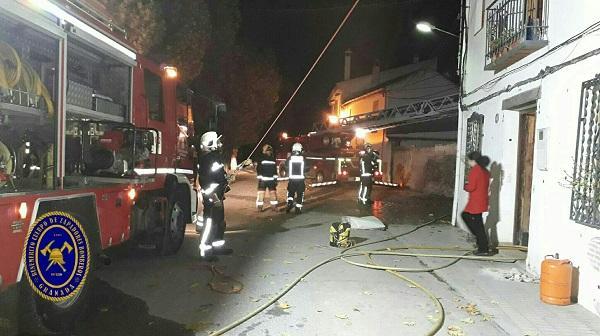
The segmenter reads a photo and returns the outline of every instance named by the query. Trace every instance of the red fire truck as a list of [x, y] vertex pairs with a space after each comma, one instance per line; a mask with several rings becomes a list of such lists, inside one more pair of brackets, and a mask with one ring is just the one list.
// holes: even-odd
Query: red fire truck
[[[173, 67], [158, 65], [138, 55], [127, 43], [124, 32], [113, 24], [94, 2], [68, 0], [0, 0], [0, 290], [1, 306], [14, 304], [27, 329], [60, 331], [81, 311], [93, 279], [94, 268], [104, 259], [103, 250], [135, 238], [163, 255], [176, 253], [183, 242], [186, 224], [192, 222], [197, 206], [196, 192], [192, 185], [195, 151], [187, 143], [194, 130], [189, 91], [182, 86]], [[61, 294], [52, 286], [48, 292], [35, 282], [36, 271], [27, 274], [29, 257], [47, 264], [48, 277], [69, 276], [69, 258], [82, 258], [73, 242], [42, 241], [31, 229], [48, 213], [58, 214], [79, 224], [79, 233], [87, 238], [89, 272], [72, 291], [66, 287], [67, 298], [49, 299], [48, 295]], [[26, 255], [26, 239], [39, 238], [39, 248]], [[64, 234], [54, 233], [58, 240]], [[69, 228], [76, 229], [68, 219]]]
[[[285, 176], [286, 172], [284, 168], [284, 164], [287, 157], [290, 153], [292, 144], [298, 142], [303, 145], [305, 158], [311, 168], [307, 175], [308, 178], [314, 180], [312, 185], [316, 186], [333, 184], [335, 182], [348, 182], [360, 180], [360, 170], [359, 166], [360, 154], [360, 150], [353, 148], [352, 143], [355, 134], [344, 132], [313, 132], [308, 134], [295, 137], [281, 137], [277, 154], [280, 176]], [[375, 181], [381, 181], [382, 177], [381, 170], [381, 160], [379, 160], [379, 170], [375, 174]]]

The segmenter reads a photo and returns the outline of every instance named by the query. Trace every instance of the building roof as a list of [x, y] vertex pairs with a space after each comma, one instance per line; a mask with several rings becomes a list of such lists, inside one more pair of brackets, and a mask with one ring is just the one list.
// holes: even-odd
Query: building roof
[[393, 83], [408, 77], [413, 74], [423, 70], [427, 70], [436, 71], [437, 65], [437, 58], [428, 60], [399, 67], [386, 70], [380, 71], [378, 75], [370, 74], [363, 76], [336, 83], [330, 94], [329, 100], [337, 93], [342, 94], [341, 101], [343, 103], [361, 96], [363, 96]]

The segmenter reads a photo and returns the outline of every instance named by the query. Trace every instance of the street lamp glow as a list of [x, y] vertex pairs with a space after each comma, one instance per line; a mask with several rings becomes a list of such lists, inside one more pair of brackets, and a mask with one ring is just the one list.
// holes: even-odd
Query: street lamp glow
[[283, 132], [281, 135], [282, 139], [288, 139], [288, 137], [289, 137], [287, 132]]
[[460, 37], [456, 34], [443, 29], [441, 29], [425, 21], [420, 22], [416, 24], [416, 29], [421, 32], [426, 33], [432, 33], [433, 30], [439, 31], [439, 32], [458, 38]]
[[436, 28], [429, 23], [424, 21], [423, 21], [416, 24], [416, 29], [424, 33], [430, 33]]
[[416, 26], [417, 30], [418, 30], [425, 33], [430, 33], [436, 28], [429, 23], [424, 21], [421, 22], [417, 23]]
[[368, 130], [361, 128], [356, 128], [355, 130], [355, 134], [357, 138], [362, 139], [364, 139], [366, 136], [368, 132]]
[[329, 115], [328, 119], [330, 124], [338, 124], [339, 120], [339, 118], [335, 115]]

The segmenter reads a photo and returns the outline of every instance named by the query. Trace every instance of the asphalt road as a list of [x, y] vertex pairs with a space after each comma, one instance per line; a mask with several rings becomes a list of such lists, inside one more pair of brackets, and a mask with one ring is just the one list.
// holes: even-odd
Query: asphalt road
[[[358, 216], [375, 215], [390, 227], [420, 223], [435, 216], [451, 213], [451, 200], [443, 197], [428, 197], [407, 191], [376, 187], [374, 194], [377, 201], [372, 210], [358, 207], [355, 198], [357, 185], [347, 184], [308, 190], [304, 212], [300, 215], [286, 214], [281, 206], [276, 212], [270, 210], [259, 213], [255, 208], [255, 179], [251, 174], [242, 174], [234, 184], [225, 202], [228, 231], [226, 235], [227, 244], [235, 250], [234, 255], [222, 257], [214, 265], [199, 260], [198, 237], [191, 225], [187, 229], [185, 242], [178, 254], [167, 257], [159, 257], [133, 246], [120, 246], [109, 251], [113, 263], [98, 270], [98, 279], [93, 287], [91, 305], [88, 314], [74, 325], [72, 335], [90, 336], [111, 335], [117, 336], [168, 335], [205, 335], [243, 315], [277, 293], [305, 269], [318, 261], [339, 253], [339, 249], [328, 247], [328, 226], [342, 215]], [[397, 302], [387, 297], [399, 283], [384, 273], [375, 274], [371, 271], [350, 269], [345, 265], [336, 265], [338, 269], [332, 268], [315, 275], [316, 288], [295, 289], [292, 299], [310, 298], [313, 302], [295, 302], [295, 315], [290, 310], [275, 306], [227, 335], [371, 335], [371, 321], [380, 308], [392, 313]], [[372, 293], [380, 293], [380, 298], [367, 296], [360, 298], [359, 303], [339, 304], [336, 300], [346, 301], [349, 294]], [[381, 325], [382, 331], [392, 331], [400, 323], [392, 319]], [[371, 237], [354, 237], [357, 243], [385, 234], [380, 230]], [[210, 287], [210, 283], [222, 286], [221, 291], [240, 292], [233, 294], [221, 293]], [[431, 310], [425, 298], [417, 299], [422, 307]], [[285, 182], [279, 188], [280, 200], [284, 200]], [[311, 309], [316, 302], [322, 302], [322, 307], [317, 310]], [[358, 312], [362, 315], [351, 320], [348, 316]], [[415, 301], [415, 294], [409, 294], [408, 298]], [[322, 313], [329, 310], [328, 317], [324, 318]], [[337, 310], [347, 312], [341, 315], [335, 314]], [[424, 316], [435, 313], [429, 310]], [[371, 281], [373, 286], [364, 285]]]

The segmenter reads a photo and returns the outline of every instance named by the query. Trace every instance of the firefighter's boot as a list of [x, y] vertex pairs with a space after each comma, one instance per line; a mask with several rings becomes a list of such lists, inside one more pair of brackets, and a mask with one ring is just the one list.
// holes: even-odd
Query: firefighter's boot
[[216, 255], [230, 255], [233, 253], [233, 249], [229, 248], [221, 247], [217, 248], [215, 248], [213, 252]]
[[256, 206], [258, 211], [261, 212], [262, 212], [264, 203], [264, 199], [265, 191], [258, 191], [257, 194]]
[[272, 210], [276, 212], [277, 210], [278, 203], [277, 198], [277, 194], [275, 190], [271, 190], [270, 193], [270, 203]]

